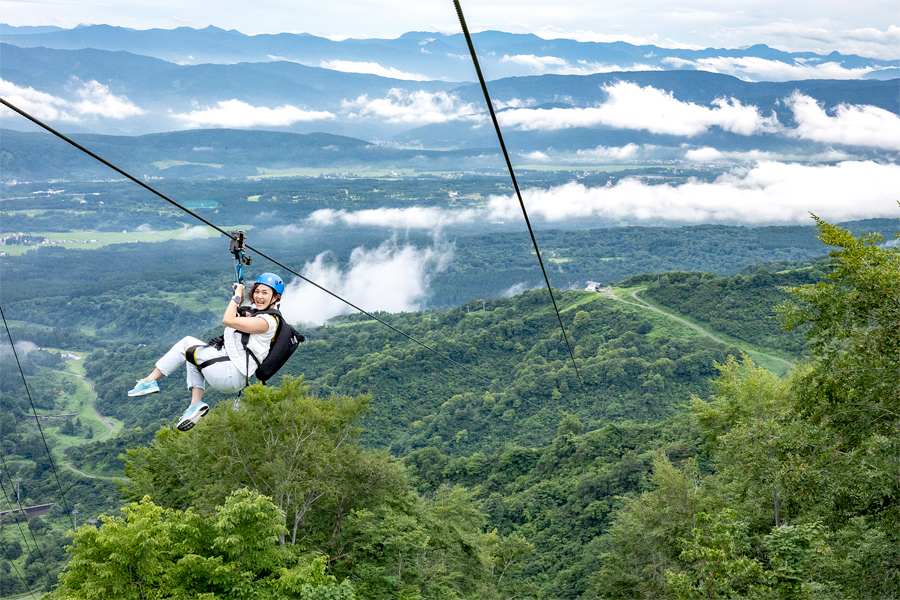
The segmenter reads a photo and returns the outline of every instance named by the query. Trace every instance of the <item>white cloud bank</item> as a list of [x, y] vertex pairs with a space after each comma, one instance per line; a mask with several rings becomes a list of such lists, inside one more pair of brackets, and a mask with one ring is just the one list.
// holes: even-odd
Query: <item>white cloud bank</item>
[[[67, 99], [36, 90], [30, 87], [22, 87], [0, 78], [0, 95], [14, 105], [41, 120], [71, 123], [82, 123], [88, 118], [103, 117], [116, 120], [121, 120], [144, 114], [144, 110], [132, 103], [127, 97], [113, 94], [108, 87], [94, 80], [85, 82], [73, 77], [67, 86], [67, 90], [71, 91], [75, 98]], [[8, 115], [8, 110], [4, 106], [3, 113]]]
[[[646, 130], [652, 133], [691, 137], [705, 133], [713, 127], [741, 135], [772, 133], [830, 144], [850, 145], [900, 151], [900, 116], [887, 110], [873, 106], [840, 104], [828, 114], [815, 99], [798, 92], [783, 100], [791, 110], [797, 126], [793, 129], [782, 126], [773, 113], [765, 117], [757, 106], [743, 106], [739, 100], [721, 98], [714, 101], [712, 107], [677, 100], [672, 93], [651, 87], [643, 87], [631, 82], [620, 81], [603, 88], [609, 97], [597, 107], [537, 109], [531, 108], [514, 108], [497, 114], [501, 125], [525, 131], [604, 126], [622, 129]], [[630, 145], [620, 149], [623, 154], [637, 155], [637, 147]], [[592, 150], [581, 150], [579, 154], [590, 154]]]
[[262, 126], [289, 126], [298, 122], [308, 122], [335, 119], [334, 114], [326, 111], [308, 111], [295, 106], [287, 105], [275, 108], [257, 107], [236, 99], [220, 101], [213, 107], [199, 108], [188, 113], [177, 113], [172, 115], [189, 128], [218, 127], [229, 127], [244, 128]]
[[385, 208], [354, 211], [323, 209], [315, 211], [307, 218], [307, 222], [311, 225], [322, 227], [339, 224], [346, 226], [364, 226], [385, 227], [399, 229], [438, 229], [450, 225], [472, 222], [481, 215], [481, 211], [473, 209], [468, 209], [449, 211], [433, 207], [411, 207], [409, 208]]
[[[547, 190], [526, 190], [524, 199], [530, 218], [550, 222], [588, 218], [602, 218], [634, 222], [644, 220], [696, 223], [807, 223], [810, 212], [831, 221], [900, 216], [897, 191], [900, 187], [900, 165], [877, 163], [873, 161], [849, 161], [831, 165], [787, 164], [767, 161], [750, 168], [735, 169], [713, 182], [690, 181], [681, 185], [648, 185], [634, 179], [620, 180], [614, 187], [586, 187], [579, 183], [571, 183]], [[455, 211], [433, 208], [383, 209], [354, 212], [331, 211], [325, 220], [323, 210], [310, 217], [311, 225], [337, 224], [432, 229], [452, 223], [513, 221], [521, 216], [520, 207], [515, 196], [491, 196], [485, 209]]]
[[411, 92], [395, 88], [382, 98], [369, 99], [368, 95], [363, 95], [354, 100], [344, 100], [341, 107], [352, 117], [374, 117], [383, 119], [389, 123], [422, 124], [444, 123], [459, 120], [480, 120], [480, 107], [461, 101], [458, 96], [444, 92], [432, 93], [422, 90]]
[[609, 96], [600, 106], [585, 108], [519, 109], [506, 110], [498, 115], [501, 125], [522, 130], [548, 130], [603, 125], [623, 129], [641, 129], [660, 134], [694, 136], [708, 131], [710, 127], [717, 126], [725, 130], [743, 135], [748, 135], [778, 130], [778, 124], [775, 115], [763, 116], [756, 106], [745, 106], [735, 99], [716, 99], [712, 108], [677, 100], [672, 93], [650, 87], [643, 87], [631, 82], [622, 81], [602, 87]]
[[900, 116], [889, 111], [873, 106], [840, 104], [834, 110], [834, 116], [829, 116], [826, 112], [813, 98], [800, 94], [795, 94], [786, 101], [793, 112], [797, 127], [791, 133], [797, 137], [830, 144], [865, 146], [900, 151]]
[[[439, 242], [428, 248], [401, 246], [395, 241], [387, 241], [375, 249], [355, 248], [351, 254], [349, 264], [344, 267], [328, 262], [328, 253], [319, 254], [314, 261], [306, 263], [301, 273], [306, 277], [367, 311], [409, 312], [421, 309], [427, 297], [429, 284], [433, 274], [443, 269], [452, 255], [452, 247]], [[310, 323], [321, 324], [333, 316], [357, 312], [352, 307], [298, 278], [286, 285], [281, 310], [290, 323]]]
[[786, 81], [810, 79], [833, 79], [848, 80], [859, 79], [876, 69], [872, 67], [846, 68], [836, 62], [813, 63], [809, 62], [801, 62], [789, 63], [755, 57], [721, 57], [702, 58], [695, 61], [671, 57], [662, 60], [678, 69], [691, 69], [731, 75], [747, 81]]
[[318, 65], [322, 68], [344, 72], [352, 73], [371, 74], [383, 77], [403, 80], [422, 81], [431, 80], [428, 76], [416, 73], [409, 73], [401, 71], [393, 67], [387, 67], [375, 62], [337, 60], [323, 61]]
[[563, 58], [552, 56], [538, 56], [532, 55], [504, 55], [500, 61], [524, 66], [539, 74], [578, 75], [586, 75], [600, 73], [636, 71], [662, 71], [660, 67], [644, 64], [635, 63], [628, 66], [578, 60], [573, 64]]

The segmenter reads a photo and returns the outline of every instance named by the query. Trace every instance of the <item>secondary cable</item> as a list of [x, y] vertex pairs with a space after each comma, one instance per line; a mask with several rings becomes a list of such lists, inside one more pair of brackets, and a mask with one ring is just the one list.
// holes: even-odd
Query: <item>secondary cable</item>
[[[32, 529], [28, 527], [37, 554], [40, 555], [41, 561], [48, 583], [52, 586], [52, 581], [47, 566], [47, 562], [44, 554], [36, 540]], [[26, 549], [31, 552], [27, 539], [22, 528], [21, 523], [17, 518], [16, 523], [26, 545]], [[2, 484], [2, 480], [0, 480], [0, 487], [8, 505], [12, 508], [12, 503], [8, 494]], [[0, 458], [3, 464], [4, 473], [10, 474], [5, 458], [1, 453]], [[23, 510], [17, 495], [17, 500], [16, 504], [20, 512], [27, 517], [27, 513]]]
[[10, 558], [4, 545], [3, 552], [5, 557], [12, 567], [16, 574], [22, 582], [29, 594], [32, 598], [36, 598], [35, 594], [30, 589], [24, 577], [20, 574], [18, 569]]
[[584, 384], [576, 363], [572, 347], [567, 336], [552, 289], [524, 203], [523, 199], [492, 103], [488, 90], [461, 7], [459, 0], [453, 0], [463, 33], [467, 43], [472, 59], [485, 99], [517, 197], [534, 247], [559, 324], [569, 352], [572, 364], [583, 388]]
[[40, 419], [38, 415], [23, 371], [16, 351], [14, 342], [11, 336], [7, 322], [0, 306], [0, 312], [13, 352], [17, 364], [20, 372], [27, 395], [29, 399], [38, 429], [50, 462], [59, 491], [67, 513], [72, 519], [73, 529], [75, 529], [75, 523], [65, 497], [60, 481], [57, 470], [45, 438], [43, 430], [40, 424]]
[[[159, 197], [231, 239], [231, 234], [140, 180], [61, 133], [19, 108], [10, 103], [5, 98], [0, 98], [0, 103], [83, 152]], [[492, 379], [469, 368], [412, 336], [391, 325], [378, 317], [336, 294], [290, 268], [259, 250], [247, 244], [247, 248], [281, 268], [383, 325], [413, 342], [459, 367], [471, 374], [492, 383]]]

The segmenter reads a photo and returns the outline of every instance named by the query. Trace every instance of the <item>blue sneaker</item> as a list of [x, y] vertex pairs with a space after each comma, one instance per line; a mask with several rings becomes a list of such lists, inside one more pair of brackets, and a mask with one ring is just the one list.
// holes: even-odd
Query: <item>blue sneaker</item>
[[206, 403], [200, 402], [190, 406], [181, 417], [176, 426], [179, 431], [187, 431], [193, 428], [208, 411], [209, 407]]
[[126, 394], [130, 397], [136, 397], [159, 392], [159, 387], [156, 380], [152, 380], [148, 382], [142, 379], [137, 381], [136, 386]]

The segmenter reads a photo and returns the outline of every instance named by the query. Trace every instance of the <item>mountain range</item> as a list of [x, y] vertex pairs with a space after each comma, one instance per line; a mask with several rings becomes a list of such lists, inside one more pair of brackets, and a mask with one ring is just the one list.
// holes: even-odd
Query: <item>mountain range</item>
[[[249, 35], [213, 28], [140, 31], [102, 25], [66, 29], [1, 27], [0, 91], [3, 97], [63, 132], [131, 136], [182, 130], [229, 128], [346, 136], [384, 146], [420, 150], [477, 150], [498, 148], [480, 85], [472, 82], [474, 72], [462, 36], [415, 32], [390, 40], [376, 39], [335, 41], [305, 34]], [[677, 160], [693, 149], [715, 148], [718, 153], [775, 153], [790, 157], [879, 158], [895, 153], [897, 144], [881, 124], [863, 135], [853, 134], [855, 123], [837, 123], [841, 119], [895, 120], [900, 111], [897, 89], [896, 70], [892, 62], [856, 56], [786, 53], [760, 45], [740, 50], [684, 50], [616, 43], [590, 43], [488, 31], [473, 36], [508, 145], [526, 162]], [[7, 129], [33, 131], [32, 125], [4, 110], [0, 124]], [[758, 72], [752, 76], [740, 65], [752, 65]], [[794, 79], [778, 81], [775, 72]]]
[[[4, 24], [0, 30], [6, 42], [21, 47], [40, 47], [71, 50], [89, 48], [113, 51], [126, 51], [184, 65], [205, 63], [222, 64], [280, 60], [315, 66], [342, 61], [379, 65], [407, 79], [454, 81], [475, 81], [464, 37], [460, 34], [445, 35], [433, 32], [409, 32], [395, 39], [346, 39], [338, 41], [312, 35], [286, 33], [250, 35], [214, 27], [137, 30], [106, 25], [87, 25], [72, 29], [13, 27]], [[898, 69], [895, 62], [833, 52], [827, 55], [804, 52], [783, 52], [761, 44], [739, 49], [705, 49], [665, 48], [652, 45], [635, 45], [623, 42], [583, 42], [567, 39], [548, 40], [533, 34], [514, 34], [497, 31], [473, 33], [473, 41], [487, 79], [542, 74], [588, 74], [596, 72], [701, 69], [705, 70], [716, 61], [723, 67], [721, 59], [743, 61], [742, 71], [752, 80], [770, 80], [772, 75], [760, 77], [748, 59], [790, 66], [805, 65], [814, 69], [828, 64], [847, 70], [863, 70], [856, 77], [882, 79], [897, 78]]]

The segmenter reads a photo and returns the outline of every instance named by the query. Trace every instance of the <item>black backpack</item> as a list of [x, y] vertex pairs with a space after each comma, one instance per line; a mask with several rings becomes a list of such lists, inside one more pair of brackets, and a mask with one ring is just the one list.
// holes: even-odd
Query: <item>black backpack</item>
[[269, 353], [261, 363], [248, 347], [250, 333], [242, 333], [241, 341], [248, 357], [252, 357], [257, 366], [255, 373], [256, 378], [264, 384], [283, 366], [295, 351], [301, 342], [305, 341], [304, 336], [300, 334], [288, 323], [284, 319], [279, 310], [275, 309], [257, 310], [242, 307], [242, 316], [258, 316], [268, 314], [274, 316], [277, 322], [276, 331], [271, 341]]

